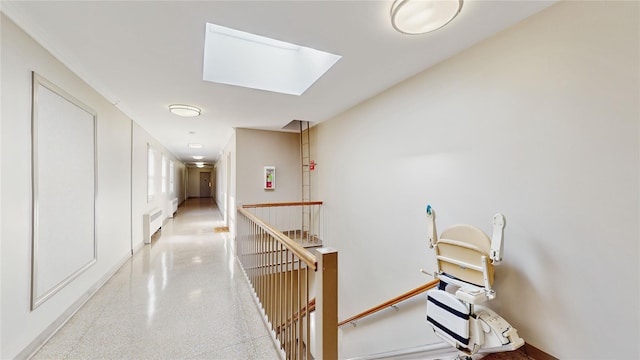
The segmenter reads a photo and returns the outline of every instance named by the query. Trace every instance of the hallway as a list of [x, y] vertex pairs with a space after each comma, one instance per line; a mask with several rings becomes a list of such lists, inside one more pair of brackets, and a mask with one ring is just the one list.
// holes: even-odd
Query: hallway
[[252, 298], [251, 291], [232, 253], [232, 242], [226, 233], [214, 233], [214, 227], [224, 226], [221, 215], [212, 199], [188, 199], [180, 208], [176, 216], [165, 223], [160, 233], [154, 235], [151, 245], [146, 245], [139, 251], [107, 282], [32, 359], [280, 359]]

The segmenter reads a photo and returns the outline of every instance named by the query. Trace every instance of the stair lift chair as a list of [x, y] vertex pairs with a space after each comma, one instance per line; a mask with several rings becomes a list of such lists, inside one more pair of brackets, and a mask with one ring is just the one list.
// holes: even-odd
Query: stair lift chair
[[493, 216], [493, 234], [491, 240], [482, 230], [470, 225], [455, 225], [443, 231], [438, 239], [435, 224], [435, 212], [429, 204], [427, 208], [429, 245], [434, 248], [437, 262], [437, 270], [433, 275], [440, 280], [438, 288], [427, 291], [427, 321], [436, 334], [464, 354], [489, 353], [515, 350], [525, 343], [518, 335], [517, 330], [496, 313], [480, 304], [496, 298], [496, 292], [492, 289], [494, 274], [494, 265], [502, 261], [503, 243], [503, 231], [505, 224], [505, 218], [501, 213]]

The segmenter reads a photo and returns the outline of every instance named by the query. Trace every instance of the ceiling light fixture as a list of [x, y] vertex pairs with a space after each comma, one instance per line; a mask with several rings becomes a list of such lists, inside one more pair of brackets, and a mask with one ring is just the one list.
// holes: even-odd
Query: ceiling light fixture
[[198, 156], [200, 155], [196, 156], [195, 155], [191, 157], [196, 160], [202, 160], [203, 158], [203, 156]]
[[398, 31], [405, 34], [422, 34], [436, 30], [443, 27], [455, 18], [462, 9], [463, 0], [395, 0], [391, 7], [391, 18], [392, 26]]
[[203, 148], [203, 145], [200, 143], [189, 143], [188, 146], [189, 148], [198, 149]]
[[188, 117], [192, 117], [199, 116], [201, 113], [201, 109], [198, 108], [194, 106], [179, 104], [171, 104], [173, 105], [169, 105], [169, 110], [174, 114], [179, 116]]

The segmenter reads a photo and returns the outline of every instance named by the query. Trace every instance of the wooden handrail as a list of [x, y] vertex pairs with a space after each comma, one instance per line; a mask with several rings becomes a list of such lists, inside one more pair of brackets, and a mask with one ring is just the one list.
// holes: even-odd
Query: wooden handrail
[[254, 204], [247, 204], [240, 206], [243, 208], [252, 208], [273, 207], [295, 206], [317, 205], [321, 205], [324, 203], [321, 201], [316, 201], [312, 202], [290, 202], [276, 203]]
[[367, 316], [394, 305], [398, 303], [420, 294], [434, 287], [439, 283], [439, 278], [432, 281], [412, 290], [365, 311], [338, 323], [338, 327], [352, 322]]
[[270, 235], [272, 236], [286, 247], [301, 260], [305, 262], [314, 272], [317, 268], [317, 262], [316, 257], [303, 247], [285, 235], [280, 231], [265, 222], [244, 208], [239, 207], [238, 211], [243, 215], [257, 224], [262, 228]]
[[[281, 325], [276, 328], [276, 333], [280, 332], [285, 326], [289, 327], [291, 323], [298, 320], [299, 315], [297, 312], [292, 315], [292, 317], [288, 318], [285, 323]], [[309, 301], [308, 305], [309, 313], [314, 312], [316, 308], [316, 299], [314, 298]], [[306, 316], [307, 312], [307, 305], [300, 310], [302, 317]]]

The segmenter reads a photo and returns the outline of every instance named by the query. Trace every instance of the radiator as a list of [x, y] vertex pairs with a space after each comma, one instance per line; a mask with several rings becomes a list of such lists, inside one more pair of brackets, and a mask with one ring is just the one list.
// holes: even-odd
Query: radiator
[[172, 200], [171, 199], [170, 207], [170, 211], [171, 209], [169, 216], [171, 218], [173, 218], [178, 208], [178, 199], [176, 198]]
[[143, 239], [145, 244], [151, 243], [151, 236], [157, 231], [161, 228], [163, 219], [162, 214], [162, 209], [157, 208], [143, 214]]

